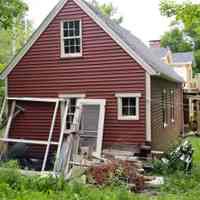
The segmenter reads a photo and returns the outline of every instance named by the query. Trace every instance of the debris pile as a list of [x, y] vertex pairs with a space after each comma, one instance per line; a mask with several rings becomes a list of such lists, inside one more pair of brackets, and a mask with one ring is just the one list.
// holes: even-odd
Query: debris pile
[[189, 141], [185, 141], [179, 145], [176, 149], [169, 153], [164, 156], [160, 161], [161, 162], [159, 168], [160, 166], [160, 170], [167, 170], [173, 172], [177, 170], [179, 170], [183, 171], [187, 173], [191, 171], [192, 167], [192, 161], [193, 149], [191, 144]]
[[170, 157], [167, 159], [165, 159], [165, 163], [167, 160], [167, 164], [171, 167], [175, 169], [179, 168], [187, 172], [192, 170], [192, 159], [193, 151], [191, 143], [189, 141], [185, 141], [179, 146], [178, 146], [176, 150], [170, 153]]
[[146, 176], [144, 174], [143, 162], [135, 158], [122, 158], [120, 155], [120, 159], [112, 158], [103, 158], [100, 160], [93, 159], [90, 162], [85, 160], [80, 163], [84, 163], [84, 165], [79, 165], [79, 167], [73, 167], [71, 170], [67, 179], [72, 180], [81, 180], [81, 183], [84, 179], [84, 183], [90, 184], [98, 186], [119, 186], [123, 185], [128, 187], [130, 191], [140, 192], [147, 188], [153, 187], [157, 187], [155, 183], [157, 179], [156, 177]]
[[88, 182], [92, 184], [99, 185], [116, 185], [125, 184], [129, 185], [131, 190], [133, 190], [140, 191], [144, 189], [145, 185], [146, 177], [141, 174], [140, 174], [138, 166], [133, 163], [127, 161], [113, 160], [114, 161], [109, 161], [100, 165], [90, 167], [87, 171]]

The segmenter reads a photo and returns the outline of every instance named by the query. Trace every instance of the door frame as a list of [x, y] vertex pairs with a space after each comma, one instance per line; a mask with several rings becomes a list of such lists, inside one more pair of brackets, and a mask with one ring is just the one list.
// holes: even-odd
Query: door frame
[[105, 116], [105, 112], [106, 100], [104, 99], [78, 99], [77, 106], [80, 108], [82, 108], [82, 105], [98, 105], [100, 106], [99, 117], [98, 128], [97, 135], [97, 139], [96, 150], [95, 155], [99, 157], [101, 156], [103, 141], [104, 124]]

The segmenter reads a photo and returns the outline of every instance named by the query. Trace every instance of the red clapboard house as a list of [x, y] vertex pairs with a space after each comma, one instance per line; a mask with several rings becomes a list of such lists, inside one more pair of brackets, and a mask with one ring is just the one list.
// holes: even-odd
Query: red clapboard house
[[[126, 148], [144, 144], [148, 142], [152, 144], [153, 149], [161, 150], [181, 134], [183, 125], [182, 92], [182, 79], [169, 66], [164, 64], [137, 38], [128, 31], [109, 19], [103, 16], [84, 0], [61, 0], [51, 12], [32, 36], [24, 47], [13, 59], [1, 75], [1, 79], [6, 80], [7, 88], [7, 97], [10, 105], [14, 99], [17, 105], [23, 107], [25, 111], [13, 119], [6, 131], [5, 138], [47, 141], [54, 108], [54, 100], [62, 99], [62, 106], [59, 105], [58, 114], [55, 120], [55, 126], [52, 132], [52, 141], [58, 141], [62, 124], [61, 119], [64, 106], [63, 100], [68, 99], [70, 107], [65, 122], [65, 129], [69, 130], [72, 124], [77, 101], [81, 99], [88, 105], [99, 105], [102, 109], [105, 108], [105, 120], [103, 114], [99, 118], [102, 131], [98, 131], [99, 127], [95, 120], [95, 109], [88, 108], [91, 122], [88, 126], [96, 126], [97, 141], [93, 138], [100, 152], [102, 148]], [[38, 154], [42, 150], [35, 149]]]

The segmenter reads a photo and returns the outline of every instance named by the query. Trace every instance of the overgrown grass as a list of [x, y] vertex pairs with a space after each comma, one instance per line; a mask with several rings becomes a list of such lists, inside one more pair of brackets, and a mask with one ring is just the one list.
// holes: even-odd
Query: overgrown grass
[[128, 192], [126, 188], [120, 187], [114, 187], [98, 188], [93, 186], [83, 185], [76, 183], [65, 183], [62, 178], [60, 179], [55, 179], [51, 177], [42, 178], [38, 177], [25, 177], [19, 174], [20, 173], [16, 170], [17, 166], [16, 163], [9, 163], [9, 167], [12, 169], [0, 170], [0, 199], [5, 200], [58, 200], [103, 200], [196, 200], [200, 198], [200, 138], [195, 138], [188, 139], [192, 142], [194, 150], [194, 166], [191, 174], [184, 174], [183, 172], [179, 172], [168, 174], [165, 178], [165, 184], [158, 191], [157, 189], [158, 195], [156, 196], [147, 196], [140, 194], [136, 194]]

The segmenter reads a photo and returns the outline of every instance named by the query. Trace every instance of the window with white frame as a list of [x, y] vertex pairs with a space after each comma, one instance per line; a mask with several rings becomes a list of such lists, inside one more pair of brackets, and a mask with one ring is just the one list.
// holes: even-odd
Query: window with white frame
[[76, 108], [77, 98], [70, 98], [69, 105], [68, 112], [66, 120], [66, 129], [69, 130], [73, 127], [70, 126], [72, 126], [74, 118], [74, 116]]
[[118, 99], [118, 120], [139, 120], [139, 99], [141, 96], [141, 94], [139, 93], [117, 93], [116, 96]]
[[[83, 94], [78, 94], [76, 95], [60, 95], [60, 97], [65, 99], [69, 99], [69, 104], [67, 116], [65, 124], [65, 129], [67, 130], [71, 130], [73, 122], [76, 109], [78, 99], [82, 99], [86, 96]], [[62, 117], [65, 109], [66, 103], [66, 102], [63, 102], [62, 109], [61, 107], [61, 111]]]
[[61, 57], [72, 57], [81, 56], [82, 54], [82, 40], [81, 21], [79, 20], [72, 20], [68, 21], [63, 21], [61, 24]]

